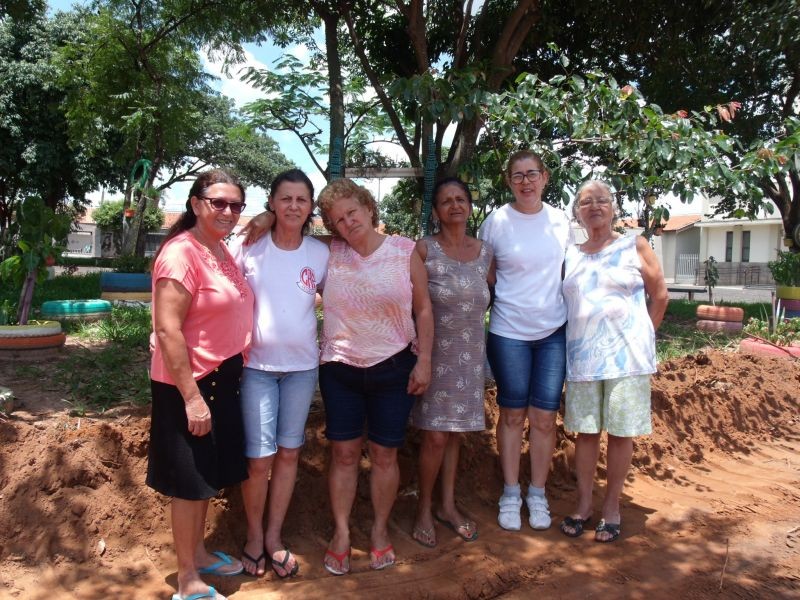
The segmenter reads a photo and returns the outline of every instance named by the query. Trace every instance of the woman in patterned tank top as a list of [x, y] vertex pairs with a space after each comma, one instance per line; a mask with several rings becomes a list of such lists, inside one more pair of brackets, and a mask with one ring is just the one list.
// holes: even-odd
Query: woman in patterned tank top
[[[412, 424], [422, 430], [422, 441], [419, 453], [419, 499], [412, 537], [423, 546], [434, 547], [437, 542], [434, 518], [466, 541], [474, 541], [478, 536], [477, 524], [459, 511], [455, 501], [455, 484], [459, 453], [463, 432], [485, 430], [484, 390], [485, 380], [485, 317], [490, 298], [489, 286], [494, 284], [494, 263], [492, 250], [489, 245], [467, 234], [467, 226], [472, 213], [471, 192], [459, 178], [447, 178], [438, 182], [433, 192], [433, 220], [439, 224], [438, 232], [417, 242], [417, 251], [425, 262], [434, 317], [434, 340], [431, 384], [412, 410]], [[440, 508], [433, 510], [433, 489], [441, 473]]]
[[575, 458], [578, 484], [577, 508], [561, 524], [562, 533], [573, 538], [581, 535], [592, 514], [593, 481], [600, 449], [600, 435], [604, 429], [608, 434], [606, 492], [600, 520], [595, 530], [595, 542], [611, 543], [619, 537], [621, 519], [620, 498], [632, 457], [633, 437], [650, 433], [650, 375], [655, 372], [655, 332], [663, 317], [668, 301], [667, 289], [658, 259], [644, 237], [635, 235], [623, 236], [614, 230], [615, 205], [610, 187], [599, 181], [589, 181], [578, 189], [572, 212], [587, 231], [588, 239], [583, 244], [570, 246], [566, 253], [563, 291], [567, 304], [567, 386], [564, 423], [566, 429], [577, 433]]

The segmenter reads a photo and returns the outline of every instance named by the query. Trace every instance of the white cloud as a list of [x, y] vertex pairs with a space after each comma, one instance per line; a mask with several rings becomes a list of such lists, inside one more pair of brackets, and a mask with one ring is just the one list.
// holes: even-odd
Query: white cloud
[[266, 64], [256, 59], [250, 51], [244, 50], [245, 62], [232, 67], [229, 76], [222, 71], [222, 61], [212, 61], [204, 50], [200, 53], [204, 68], [209, 73], [218, 78], [214, 87], [222, 94], [233, 99], [237, 108], [241, 108], [245, 104], [264, 97], [264, 93], [249, 84], [242, 81], [240, 77], [249, 66], [258, 69], [270, 69]]

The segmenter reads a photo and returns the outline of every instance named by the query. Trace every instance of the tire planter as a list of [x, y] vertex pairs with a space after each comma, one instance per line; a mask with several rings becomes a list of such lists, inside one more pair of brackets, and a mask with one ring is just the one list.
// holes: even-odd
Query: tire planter
[[734, 322], [735, 323], [743, 321], [744, 313], [744, 309], [737, 307], [721, 306], [699, 305], [696, 310], [696, 315], [698, 319], [716, 321]]
[[735, 333], [741, 332], [743, 327], [741, 322], [722, 321], [704, 320], [698, 320], [696, 325], [698, 330], [710, 332]]
[[152, 280], [150, 273], [128, 273], [102, 272], [100, 278], [100, 284], [102, 292], [151, 292]]
[[778, 347], [750, 338], [741, 339], [739, 346], [740, 352], [745, 354], [773, 356], [785, 358], [800, 358], [800, 346], [782, 346]]
[[105, 300], [112, 301], [139, 302], [152, 302], [152, 296], [151, 292], [117, 292], [105, 291], [101, 293], [101, 298]]
[[25, 325], [12, 325], [0, 326], [0, 339], [38, 337], [55, 335], [61, 333], [61, 324], [57, 321], [33, 321]]
[[52, 348], [58, 348], [64, 345], [67, 336], [63, 333], [57, 333], [59, 334], [41, 336], [27, 337], [0, 337], [0, 350], [10, 350], [15, 351], [22, 350], [26, 351], [31, 350], [38, 350]]
[[42, 318], [63, 320], [66, 319], [85, 320], [89, 320], [107, 317], [111, 314], [111, 302], [101, 299], [90, 299], [86, 300], [68, 300], [48, 301], [43, 303], [41, 309]]
[[782, 310], [784, 311], [784, 318], [796, 318], [800, 317], [800, 300], [790, 299], [781, 299], [780, 301]]

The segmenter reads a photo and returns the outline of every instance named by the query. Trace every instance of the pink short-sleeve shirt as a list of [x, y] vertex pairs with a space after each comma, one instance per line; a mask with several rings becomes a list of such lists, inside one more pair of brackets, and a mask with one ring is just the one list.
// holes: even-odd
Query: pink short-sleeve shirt
[[415, 244], [412, 240], [399, 236], [388, 236], [376, 251], [364, 258], [342, 240], [332, 240], [323, 300], [324, 319], [321, 349], [321, 362], [336, 361], [358, 367], [372, 366], [394, 355], [416, 340], [416, 333], [412, 310], [412, 286], [410, 276], [410, 263]]
[[[182, 326], [193, 376], [196, 380], [205, 376], [223, 361], [246, 350], [250, 344], [253, 325], [254, 295], [223, 243], [226, 260], [221, 263], [187, 231], [167, 242], [152, 267], [153, 302], [156, 303], [155, 286], [160, 279], [168, 278], [177, 281], [191, 294], [192, 300]], [[154, 349], [151, 362], [151, 380], [175, 385], [167, 370], [157, 337], [153, 335]]]

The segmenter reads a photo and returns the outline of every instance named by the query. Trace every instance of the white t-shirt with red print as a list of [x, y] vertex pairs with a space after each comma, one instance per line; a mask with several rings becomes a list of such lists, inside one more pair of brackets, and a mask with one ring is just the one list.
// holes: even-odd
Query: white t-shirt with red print
[[327, 245], [310, 237], [304, 237], [299, 247], [294, 250], [282, 250], [273, 243], [272, 234], [268, 233], [251, 246], [244, 246], [239, 235], [230, 245], [232, 254], [255, 295], [254, 325], [252, 343], [245, 366], [266, 371], [281, 372], [301, 371], [316, 368], [319, 363], [315, 301], [317, 290], [322, 288], [326, 276], [329, 252]]

